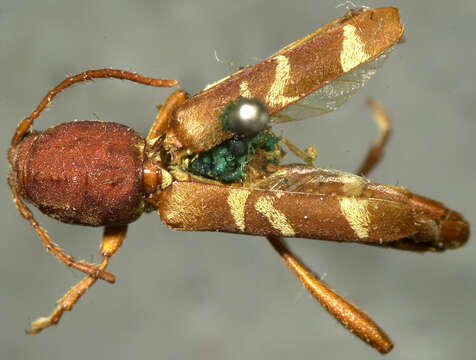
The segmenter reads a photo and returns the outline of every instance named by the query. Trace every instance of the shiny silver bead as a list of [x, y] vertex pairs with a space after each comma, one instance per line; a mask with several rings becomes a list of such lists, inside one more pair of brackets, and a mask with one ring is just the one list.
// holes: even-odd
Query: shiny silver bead
[[228, 129], [232, 132], [245, 135], [249, 137], [252, 137], [265, 128], [268, 124], [270, 120], [270, 117], [266, 109], [258, 100], [240, 97], [235, 104], [235, 105], [228, 114], [228, 122], [227, 120]]

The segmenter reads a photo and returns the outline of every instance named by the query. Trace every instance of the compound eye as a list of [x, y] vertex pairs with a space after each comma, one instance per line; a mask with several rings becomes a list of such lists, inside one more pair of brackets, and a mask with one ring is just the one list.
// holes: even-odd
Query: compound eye
[[227, 115], [226, 127], [229, 131], [245, 135], [248, 137], [252, 137], [265, 128], [268, 124], [270, 120], [270, 117], [266, 109], [258, 100], [240, 97], [231, 109]]

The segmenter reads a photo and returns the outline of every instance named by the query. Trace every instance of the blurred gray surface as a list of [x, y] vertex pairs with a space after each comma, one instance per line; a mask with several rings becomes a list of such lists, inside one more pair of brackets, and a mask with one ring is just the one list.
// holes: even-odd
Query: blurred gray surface
[[[154, 212], [131, 225], [126, 242], [109, 267], [119, 278], [115, 286], [98, 282], [71, 313], [66, 313], [60, 325], [32, 338], [23, 333], [30, 320], [51, 313], [55, 301], [83, 276], [66, 268], [44, 251], [34, 232], [17, 213], [5, 180], [0, 188], [2, 199], [0, 255], [0, 359], [244, 359], [279, 359], [302, 358], [339, 359], [375, 359], [380, 355], [344, 330], [305, 292], [263, 238], [210, 233], [184, 233], [168, 231]], [[0, 73], [1, 153], [6, 154], [15, 125], [35, 107], [47, 90], [67, 76], [90, 68], [113, 67], [136, 71], [153, 76], [179, 79], [183, 88], [192, 93], [231, 72], [228, 67], [215, 61], [214, 54], [239, 66], [256, 62], [345, 12], [345, 7], [335, 9], [339, 1], [87, 1], [0, 1]], [[383, 162], [370, 177], [381, 183], [404, 185], [415, 192], [437, 199], [462, 212], [471, 223], [476, 224], [474, 138], [476, 132], [474, 83], [476, 3], [462, 0], [434, 2], [400, 1], [365, 1], [371, 8], [390, 4], [399, 7], [406, 31], [406, 42], [398, 47], [377, 75], [349, 103], [326, 117], [280, 127], [289, 139], [304, 146], [316, 144], [319, 151], [318, 165], [351, 171], [356, 168], [377, 131], [363, 102], [372, 95], [384, 104], [394, 119], [394, 134]], [[417, 254], [292, 238], [287, 243], [334, 288], [364, 309], [389, 333], [396, 346], [387, 359], [425, 359], [474, 358], [476, 314], [474, 310], [476, 291], [475, 238], [465, 248], [440, 254]], [[117, 81], [101, 80], [74, 88], [61, 96], [36, 124], [37, 129], [73, 119], [97, 118], [123, 122], [145, 135], [155, 116], [155, 104], [164, 100], [170, 92]], [[41, 215], [37, 217], [55, 241], [74, 254], [96, 262], [101, 230], [62, 225]], [[2, 178], [7, 178], [8, 166], [5, 155], [1, 164]]]

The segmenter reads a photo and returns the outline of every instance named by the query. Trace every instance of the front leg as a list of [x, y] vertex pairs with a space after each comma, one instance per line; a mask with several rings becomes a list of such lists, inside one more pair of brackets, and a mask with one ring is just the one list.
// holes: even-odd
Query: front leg
[[[58, 324], [65, 310], [66, 311], [71, 311], [74, 306], [82, 295], [97, 281], [97, 277], [87, 276], [71, 288], [62, 298], [57, 301], [57, 305], [56, 307], [49, 317], [41, 317], [32, 322], [29, 328], [26, 332], [29, 334], [36, 334], [49, 327]], [[105, 227], [103, 238], [100, 249], [100, 252], [103, 257], [102, 261], [98, 268], [102, 271], [107, 267], [110, 258], [115, 254], [122, 244], [127, 232], [127, 226], [121, 226], [117, 227]]]
[[156, 105], [159, 111], [146, 139], [148, 143], [153, 142], [159, 137], [165, 133], [168, 127], [169, 120], [175, 111], [188, 97], [186, 92], [182, 90], [178, 90], [169, 96], [169, 97], [163, 105]]
[[81, 260], [75, 260], [73, 256], [64, 251], [63, 249], [53, 242], [47, 232], [42, 228], [34, 217], [32, 213], [20, 197], [11, 175], [8, 180], [10, 185], [14, 202], [20, 214], [27, 220], [28, 220], [40, 239], [45, 249], [52, 254], [67, 267], [71, 267], [85, 273], [94, 278], [100, 278], [111, 283], [115, 283], [115, 275], [105, 271], [95, 264], [91, 264]]

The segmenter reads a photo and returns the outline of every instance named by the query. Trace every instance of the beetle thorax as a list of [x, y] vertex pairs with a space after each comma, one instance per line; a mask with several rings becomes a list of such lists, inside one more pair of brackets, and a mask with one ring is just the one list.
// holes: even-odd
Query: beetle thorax
[[145, 196], [143, 178], [143, 169], [145, 140], [129, 127], [115, 123], [95, 121], [77, 121], [62, 124], [41, 132], [35, 132], [24, 138], [11, 155], [11, 177], [16, 188], [23, 198], [32, 203], [44, 213], [63, 222], [94, 226], [127, 224], [138, 218], [145, 208]]

